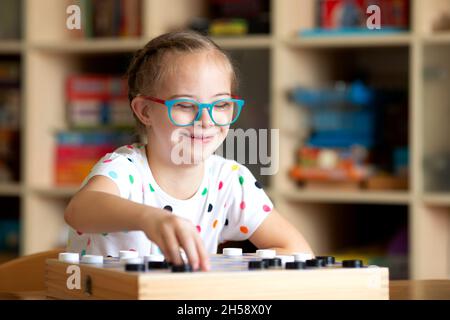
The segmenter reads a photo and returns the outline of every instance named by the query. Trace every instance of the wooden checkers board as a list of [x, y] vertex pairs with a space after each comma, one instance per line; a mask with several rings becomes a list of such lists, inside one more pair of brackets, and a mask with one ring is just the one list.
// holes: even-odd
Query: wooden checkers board
[[174, 273], [169, 269], [140, 271], [142, 272], [127, 271], [117, 258], [105, 258], [103, 265], [62, 263], [57, 259], [49, 259], [46, 263], [45, 283], [47, 288], [47, 295], [52, 298], [63, 299], [174, 299], [186, 300], [201, 299], [209, 300], [214, 299], [251, 299], [360, 299], [389, 299], [389, 273], [387, 268], [378, 267], [344, 268], [338, 263], [327, 267], [290, 270], [279, 268], [256, 270], [249, 270], [248, 265], [250, 260], [261, 260], [251, 253], [238, 257], [229, 257], [221, 255], [211, 255], [211, 270], [207, 272], [190, 272]]

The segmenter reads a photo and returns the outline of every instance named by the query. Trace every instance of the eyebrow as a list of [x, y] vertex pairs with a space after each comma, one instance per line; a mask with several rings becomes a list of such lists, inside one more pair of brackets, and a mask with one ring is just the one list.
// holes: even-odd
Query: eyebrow
[[[196, 97], [192, 95], [186, 94], [175, 94], [177, 95], [173, 95], [168, 98], [171, 99], [183, 97], [187, 97], [195, 99]], [[213, 96], [214, 97], [225, 95], [227, 95], [231, 96], [231, 94], [227, 92], [225, 93], [218, 93]]]

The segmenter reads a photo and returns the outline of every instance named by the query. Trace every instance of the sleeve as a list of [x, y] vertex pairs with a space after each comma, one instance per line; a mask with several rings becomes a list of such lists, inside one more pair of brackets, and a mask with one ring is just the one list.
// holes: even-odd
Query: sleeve
[[248, 239], [271, 212], [273, 208], [273, 204], [263, 189], [261, 184], [245, 166], [236, 163], [232, 165], [229, 182], [231, 185], [231, 190], [226, 201], [228, 209], [226, 213], [226, 220], [219, 239], [220, 242], [229, 241], [240, 241]]
[[121, 154], [113, 152], [112, 153], [108, 153], [97, 162], [88, 175], [82, 183], [80, 188], [84, 186], [92, 177], [99, 175], [107, 177], [117, 185], [122, 198], [130, 199], [131, 196], [139, 184], [138, 180], [140, 177], [134, 164], [132, 159]]

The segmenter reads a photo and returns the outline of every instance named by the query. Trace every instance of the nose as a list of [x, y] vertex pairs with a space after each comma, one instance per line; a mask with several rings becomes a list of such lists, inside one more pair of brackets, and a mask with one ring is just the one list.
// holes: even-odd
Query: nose
[[201, 122], [201, 126], [205, 128], [211, 127], [214, 126], [214, 122], [212, 120], [210, 116], [207, 108], [202, 108], [201, 111], [201, 115], [197, 123]]

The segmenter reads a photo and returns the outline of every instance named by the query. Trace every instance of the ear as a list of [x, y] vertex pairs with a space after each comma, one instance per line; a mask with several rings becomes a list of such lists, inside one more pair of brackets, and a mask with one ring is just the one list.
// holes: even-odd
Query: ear
[[141, 122], [142, 123], [146, 126], [150, 126], [152, 118], [150, 114], [151, 109], [149, 105], [149, 101], [146, 100], [141, 97], [138, 96], [133, 99], [131, 103], [131, 107], [134, 113]]

